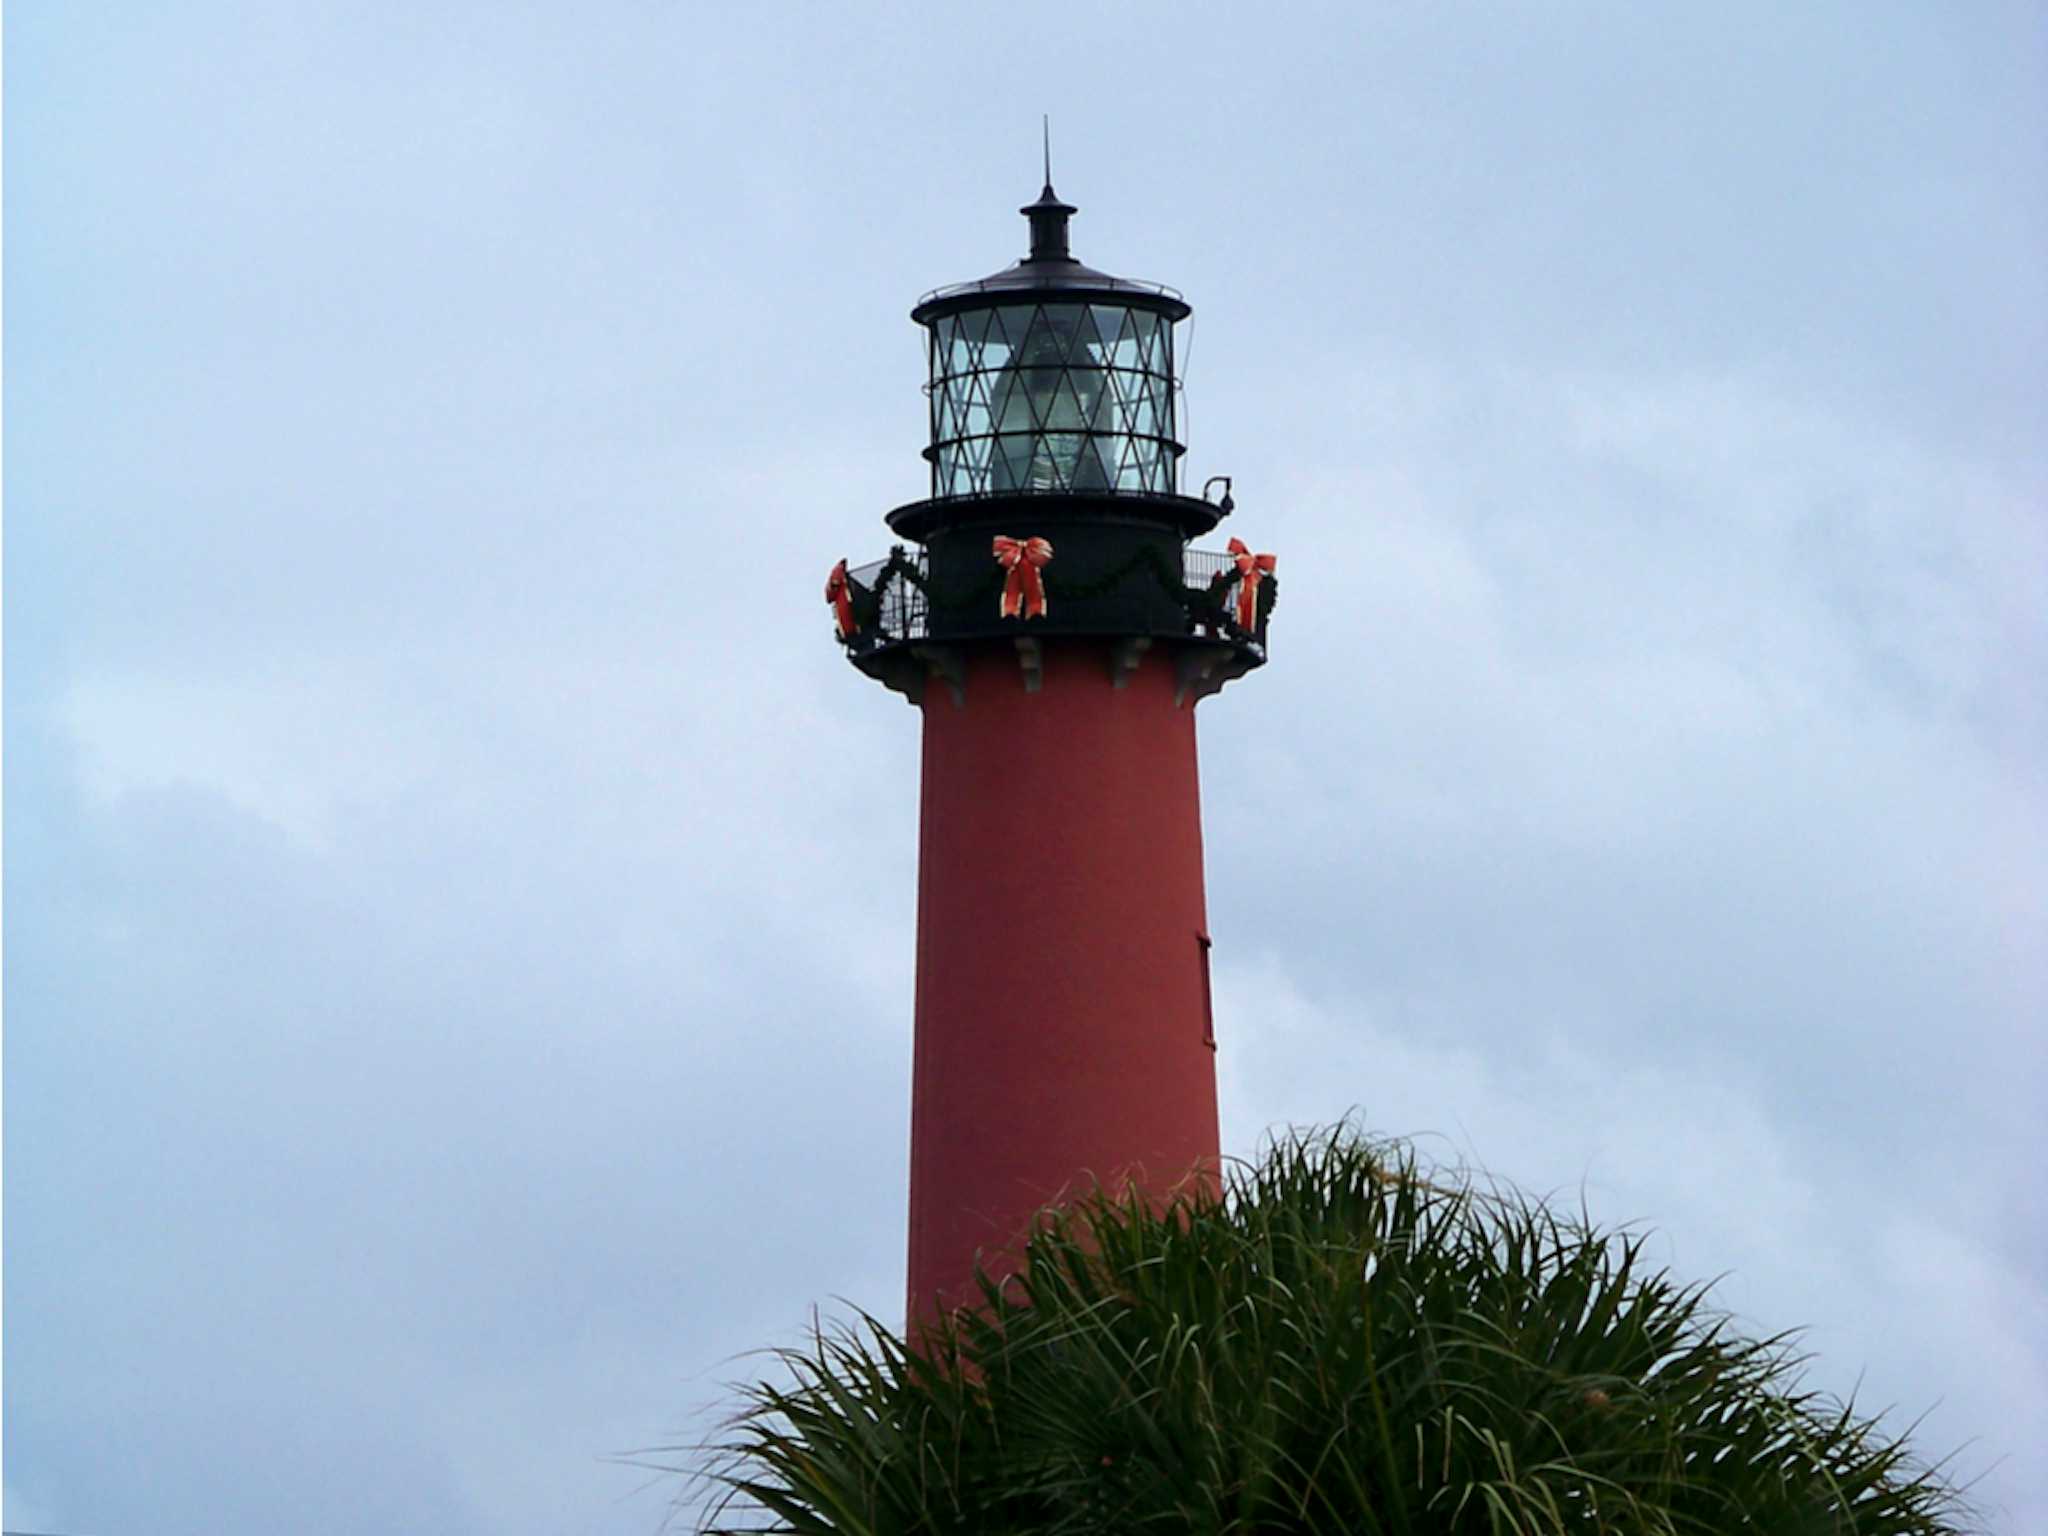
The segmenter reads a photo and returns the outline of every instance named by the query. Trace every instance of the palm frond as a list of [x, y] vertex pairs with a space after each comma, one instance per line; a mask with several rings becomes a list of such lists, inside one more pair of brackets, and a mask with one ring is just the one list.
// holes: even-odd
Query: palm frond
[[717, 1491], [699, 1530], [879, 1536], [968, 1531], [1033, 1536], [1127, 1533], [1616, 1536], [1914, 1536], [1963, 1530], [1961, 1498], [1878, 1423], [1804, 1389], [1790, 1338], [1744, 1339], [1708, 1305], [1705, 1291], [1649, 1267], [1641, 1234], [1604, 1232], [1512, 1191], [1425, 1178], [1408, 1148], [1342, 1131], [1277, 1139], [1256, 1163], [1232, 1168], [1220, 1195], [1196, 1191], [1164, 1203], [1105, 1190], [1042, 1215], [1011, 1276], [981, 1283], [981, 1304], [936, 1321], [911, 1345], [873, 1317], [818, 1332], [808, 1350], [782, 1352], [783, 1382], [751, 1384], [707, 1478]]

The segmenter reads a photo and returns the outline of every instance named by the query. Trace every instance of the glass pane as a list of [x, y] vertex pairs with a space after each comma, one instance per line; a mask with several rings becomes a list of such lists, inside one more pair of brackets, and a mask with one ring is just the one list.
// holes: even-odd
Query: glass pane
[[1069, 344], [1068, 355], [1070, 365], [1099, 365], [1101, 346], [1092, 318], [1092, 312], [1088, 307], [1076, 305], [1074, 309], [1073, 334]]
[[1143, 468], [1142, 442], [1132, 439], [1126, 439], [1118, 479], [1119, 490], [1142, 491], [1147, 489]]
[[1045, 419], [1046, 426], [1057, 430], [1070, 431], [1080, 430], [1085, 424], [1079, 400], [1071, 377], [1063, 373], [1057, 376], [1058, 381], [1053, 392]]
[[1069, 378], [1075, 390], [1082, 425], [1093, 431], [1116, 431], [1120, 425], [1115, 399], [1104, 373], [1092, 368], [1074, 368], [1069, 370]]
[[1047, 432], [1044, 436], [1044, 452], [1032, 460], [1032, 489], [1042, 489], [1046, 492], [1060, 492], [1073, 478], [1073, 467], [1081, 455], [1081, 444], [1088, 441], [1078, 432]]
[[1041, 422], [1044, 427], [1062, 430], [1078, 430], [1081, 425], [1079, 404], [1071, 377], [1064, 371], [1039, 373], [1034, 380], [1034, 395], [1041, 413]]
[[1113, 488], [1115, 483], [1114, 468], [1117, 451], [1123, 439], [1115, 437], [1092, 437], [1084, 438], [1084, 446], [1072, 480], [1072, 487], [1077, 490], [1105, 491]]
[[[1085, 318], [1085, 307], [1077, 304], [1053, 304], [1041, 307], [1040, 322], [1042, 333], [1036, 344], [1044, 353], [1042, 361], [1049, 363], [1064, 363], [1076, 355], [1082, 323]], [[1037, 362], [1042, 358], [1035, 354], [1026, 361]]]
[[1135, 446], [1131, 439], [1117, 439], [1121, 453], [1116, 476], [1116, 488], [1121, 491], [1135, 491], [1143, 488], [1136, 462]]
[[988, 437], [966, 439], [963, 443], [961, 459], [963, 467], [964, 488], [973, 491], [980, 491], [987, 488], [989, 477], [989, 467], [993, 440]]
[[1105, 375], [1115, 406], [1114, 420], [1117, 430], [1130, 431], [1134, 402], [1143, 396], [1147, 388], [1147, 375], [1119, 370]]
[[986, 434], [993, 429], [991, 412], [986, 398], [984, 377], [973, 374], [965, 383], [966, 398], [964, 408], [959, 414], [962, 431], [971, 434]]
[[[1056, 368], [1063, 364], [1073, 333], [1071, 324], [1062, 330], [1051, 310], [1041, 308], [1021, 349], [1013, 360], [1016, 365], [1037, 368]], [[1069, 309], [1073, 306], [1055, 306], [1051, 309]]]
[[1147, 390], [1140, 392], [1127, 407], [1126, 416], [1130, 431], [1136, 434], [1148, 436], [1158, 432], [1158, 423], [1153, 394]]
[[1039, 492], [1059, 491], [1065, 489], [1065, 465], [1057, 458], [1053, 437], [1042, 436], [1034, 440], [1029, 474], [1026, 489]]
[[1145, 491], [1158, 492], [1170, 489], [1163, 474], [1162, 456], [1159, 445], [1154, 441], [1138, 438], [1135, 442], [1141, 483]]
[[1138, 350], [1136, 336], [1129, 310], [1118, 310], [1119, 322], [1111, 350], [1111, 363], [1120, 368], [1135, 368], [1138, 363]]
[[1155, 328], [1153, 371], [1167, 376], [1171, 371], [1171, 354], [1172, 324], [1162, 319]]
[[1013, 369], [997, 380], [995, 390], [1005, 403], [997, 421], [999, 429], [1008, 431], [1035, 432], [1041, 429], [1050, 406], [1051, 385], [1057, 379], [1053, 371]]
[[1031, 313], [1029, 308], [1004, 307], [985, 312], [987, 319], [980, 366], [992, 372], [1008, 364], [1017, 343], [1021, 341]]
[[1040, 309], [1033, 307], [1005, 310], [1006, 327], [1012, 343], [1011, 366], [1056, 366], [1061, 360], [1059, 349]]
[[978, 365], [981, 340], [987, 326], [987, 312], [975, 311], [945, 318], [939, 322], [939, 337], [944, 349], [938, 363], [945, 374], [965, 373]]
[[1099, 305], [1090, 306], [1091, 330], [1083, 335], [1089, 346], [1089, 357], [1099, 366], [1109, 367], [1115, 360], [1114, 352], [1124, 321], [1125, 311], [1121, 306]]
[[1153, 313], [1147, 309], [1133, 309], [1126, 320], [1126, 329], [1130, 335], [1130, 353], [1118, 348], [1116, 359], [1118, 366], [1130, 369], [1151, 369], [1151, 343], [1153, 339]]
[[993, 438], [986, 482], [988, 488], [1000, 491], [1020, 489], [1027, 481], [1032, 437], [1017, 435]]
[[1045, 412], [1049, 409], [1050, 386], [1057, 376], [1049, 371], [1035, 370], [1009, 370], [994, 380], [992, 407], [997, 431], [1031, 433], [1041, 429]]

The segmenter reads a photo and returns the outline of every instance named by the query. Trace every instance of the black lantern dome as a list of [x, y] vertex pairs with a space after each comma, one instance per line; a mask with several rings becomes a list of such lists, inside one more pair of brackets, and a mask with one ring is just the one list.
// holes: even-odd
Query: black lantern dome
[[[1178, 468], [1184, 449], [1176, 434], [1173, 326], [1192, 312], [1180, 294], [1162, 285], [1117, 278], [1079, 262], [1069, 249], [1068, 222], [1077, 209], [1059, 199], [1048, 180], [1037, 201], [1020, 209], [1031, 225], [1029, 255], [987, 278], [932, 291], [910, 313], [928, 332], [931, 500], [898, 510], [891, 523], [916, 538], [947, 518], [941, 504], [959, 499], [1041, 494], [1179, 499]], [[1204, 528], [1215, 520], [1190, 499], [1189, 514]]]

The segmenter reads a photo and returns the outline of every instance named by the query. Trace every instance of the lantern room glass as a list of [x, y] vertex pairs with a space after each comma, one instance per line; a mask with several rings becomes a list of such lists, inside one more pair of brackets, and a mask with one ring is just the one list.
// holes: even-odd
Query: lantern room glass
[[971, 309], [936, 317], [929, 324], [932, 492], [935, 497], [1024, 492], [1111, 492], [1173, 494], [1181, 445], [1174, 438], [1172, 320], [1155, 310], [1122, 304], [1025, 302]]

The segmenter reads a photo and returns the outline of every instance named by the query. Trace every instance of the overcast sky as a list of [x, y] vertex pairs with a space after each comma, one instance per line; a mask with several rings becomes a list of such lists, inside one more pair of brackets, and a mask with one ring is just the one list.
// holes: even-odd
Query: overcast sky
[[2048, 1530], [2048, 1138], [2048, 445], [2048, 18], [2037, 4], [1036, 7], [19, 3], [6, 10], [6, 1525], [90, 1536], [652, 1532], [674, 1489], [606, 1458], [689, 1433], [750, 1347], [797, 1340], [814, 1301], [897, 1309], [903, 1266], [919, 717], [840, 660], [820, 588], [831, 561], [884, 553], [883, 512], [924, 492], [917, 294], [1021, 256], [1044, 111], [1082, 259], [1189, 294], [1188, 479], [1235, 476], [1235, 532], [1280, 558], [1272, 666], [1201, 707], [1225, 1148], [1250, 1155], [1268, 1128], [1345, 1116], [1659, 1233], [1655, 1252], [1761, 1332], [1806, 1325], [1815, 1383], [1894, 1413], [1977, 1485], [1994, 1531]]

